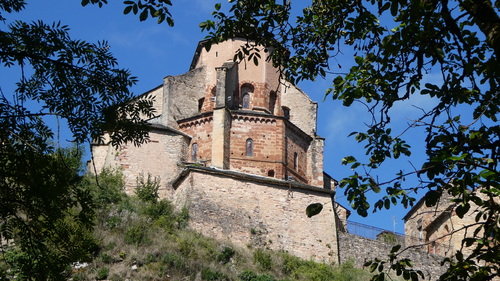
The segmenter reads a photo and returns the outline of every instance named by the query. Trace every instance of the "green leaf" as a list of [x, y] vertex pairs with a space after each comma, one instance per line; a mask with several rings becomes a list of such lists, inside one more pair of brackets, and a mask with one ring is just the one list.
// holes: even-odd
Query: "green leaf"
[[397, 0], [393, 0], [391, 6], [391, 14], [394, 18], [396, 16], [398, 12], [398, 7], [399, 9], [398, 4], [399, 4]]
[[148, 17], [148, 10], [146, 9], [141, 12], [139, 17], [140, 21], [145, 21]]
[[458, 205], [456, 208], [456, 213], [459, 218], [463, 218], [465, 214], [469, 211], [470, 207], [470, 204], [468, 203], [466, 203], [462, 205]]
[[399, 251], [401, 249], [401, 245], [396, 245], [392, 247], [391, 252], [391, 253], [395, 253]]
[[306, 209], [306, 215], [310, 218], [318, 214], [322, 211], [323, 207], [324, 206], [320, 203], [312, 203], [314, 204], [310, 204]]
[[132, 9], [132, 6], [129, 6], [125, 7], [125, 8], [123, 12], [125, 15], [130, 13]]

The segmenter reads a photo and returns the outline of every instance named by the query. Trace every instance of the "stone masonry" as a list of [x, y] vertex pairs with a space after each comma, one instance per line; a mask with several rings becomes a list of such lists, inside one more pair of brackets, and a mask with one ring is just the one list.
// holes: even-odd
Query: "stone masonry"
[[[138, 177], [152, 175], [161, 181], [160, 195], [164, 198], [168, 198], [179, 208], [187, 206], [190, 212], [190, 227], [212, 237], [229, 240], [242, 245], [249, 245], [287, 251], [303, 258], [338, 263], [336, 224], [344, 222], [348, 214], [347, 210], [332, 201], [336, 185], [334, 180], [323, 172], [323, 155], [324, 139], [316, 135], [317, 104], [298, 88], [280, 78], [279, 72], [265, 58], [267, 54], [265, 48], [260, 48], [262, 60], [257, 65], [245, 59], [233, 62], [234, 53], [244, 44], [252, 43], [236, 38], [211, 47], [207, 52], [202, 42], [198, 45], [189, 71], [183, 75], [165, 77], [163, 84], [143, 94], [155, 97], [154, 107], [157, 111], [156, 116], [148, 121], [151, 125], [150, 142], [139, 147], [127, 145], [115, 149], [107, 142], [92, 144], [93, 160], [90, 170], [97, 172], [107, 167], [121, 169], [125, 177], [127, 192], [133, 193]], [[324, 204], [324, 210], [318, 216], [307, 218], [305, 211], [308, 204], [320, 202]]]

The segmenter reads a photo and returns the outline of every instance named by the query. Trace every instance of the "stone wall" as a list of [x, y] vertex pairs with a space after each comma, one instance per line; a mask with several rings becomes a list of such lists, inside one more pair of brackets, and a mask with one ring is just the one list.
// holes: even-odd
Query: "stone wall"
[[162, 124], [173, 128], [178, 129], [178, 125], [177, 120], [180, 120], [194, 116], [199, 115], [199, 100], [211, 92], [214, 85], [207, 82], [207, 74], [209, 72], [206, 67], [201, 67], [177, 76], [168, 76], [164, 78], [162, 108]]
[[[191, 162], [203, 162], [208, 163], [212, 158], [212, 150], [213, 118], [213, 114], [210, 112], [198, 117], [191, 120], [186, 120], [179, 123], [180, 130], [187, 135], [192, 136], [192, 138], [187, 159]], [[196, 159], [192, 159], [192, 145], [196, 143], [198, 148]]]
[[[162, 197], [166, 196], [172, 181], [181, 170], [180, 165], [185, 162], [189, 143], [189, 137], [173, 130], [154, 127], [149, 135], [150, 139], [148, 143], [137, 147], [130, 143], [122, 145], [117, 151], [110, 143], [104, 144], [95, 144], [92, 146], [93, 156], [97, 173], [101, 172], [103, 168], [121, 169], [125, 178], [126, 190], [127, 194], [134, 194], [138, 177], [150, 175], [159, 179], [161, 184], [159, 193]], [[94, 172], [93, 165], [90, 163], [89, 171]]]
[[[338, 263], [338, 257], [334, 215], [330, 196], [333, 191], [309, 186], [300, 189], [300, 184], [263, 178], [246, 174], [205, 168], [190, 168], [178, 182], [172, 199], [176, 207], [188, 206], [190, 214], [190, 227], [210, 237], [223, 240], [229, 240], [242, 246], [267, 247], [274, 250], [283, 250], [300, 257], [320, 261]], [[323, 203], [325, 207], [320, 214], [311, 218], [307, 217], [305, 211], [308, 205], [317, 202]]]
[[[342, 263], [352, 259], [357, 267], [363, 267], [364, 262], [377, 258], [383, 260], [387, 258], [387, 256], [394, 245], [383, 242], [379, 240], [374, 240], [344, 232], [339, 232], [338, 235], [339, 242], [340, 262]], [[444, 272], [444, 267], [441, 267], [440, 262], [442, 261], [443, 257], [436, 255], [430, 254], [426, 252], [413, 249], [409, 249], [400, 255], [401, 258], [408, 258], [412, 260], [414, 264], [414, 268], [422, 271], [425, 276], [425, 280], [437, 280], [440, 275]]]
[[312, 101], [306, 94], [296, 87], [286, 82], [281, 88], [281, 105], [290, 109], [290, 122], [291, 122], [303, 131], [308, 134], [314, 136], [316, 132], [317, 103]]

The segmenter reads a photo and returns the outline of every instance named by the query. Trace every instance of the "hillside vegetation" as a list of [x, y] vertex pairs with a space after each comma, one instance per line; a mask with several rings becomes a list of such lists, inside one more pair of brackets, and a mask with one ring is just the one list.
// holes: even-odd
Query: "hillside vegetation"
[[[81, 182], [92, 192], [94, 200], [93, 205], [96, 211], [94, 230], [87, 233], [86, 238], [77, 242], [84, 245], [88, 252], [84, 259], [66, 268], [65, 278], [71, 280], [220, 280], [262, 281], [289, 280], [370, 280], [370, 275], [366, 270], [354, 268], [352, 263], [346, 263], [341, 266], [322, 264], [297, 258], [285, 252], [274, 252], [267, 249], [257, 249], [249, 247], [238, 247], [228, 242], [217, 241], [188, 229], [189, 212], [186, 208], [176, 212], [170, 202], [158, 199], [158, 183], [150, 177], [139, 179], [136, 196], [127, 196], [123, 191], [123, 181], [120, 173], [107, 171], [98, 176], [85, 176]], [[4, 252], [5, 261], [0, 266], [0, 279], [23, 278], [19, 267], [22, 263], [23, 256], [12, 243]]]

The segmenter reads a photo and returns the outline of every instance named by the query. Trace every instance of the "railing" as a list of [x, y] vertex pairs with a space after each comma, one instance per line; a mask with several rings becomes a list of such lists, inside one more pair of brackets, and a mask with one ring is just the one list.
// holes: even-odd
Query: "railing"
[[404, 243], [405, 239], [405, 235], [403, 234], [387, 230], [380, 228], [367, 225], [351, 221], [347, 221], [347, 232], [355, 235], [371, 239], [376, 240], [390, 244], [399, 244]]
[[438, 254], [444, 256], [451, 255], [449, 254], [454, 252], [452, 247], [449, 243], [427, 242], [423, 239], [418, 238], [387, 230], [351, 221], [346, 221], [345, 230], [338, 230], [348, 233], [391, 245], [400, 245], [404, 248], [405, 247], [412, 246], [417, 249], [423, 251], [434, 254]]

